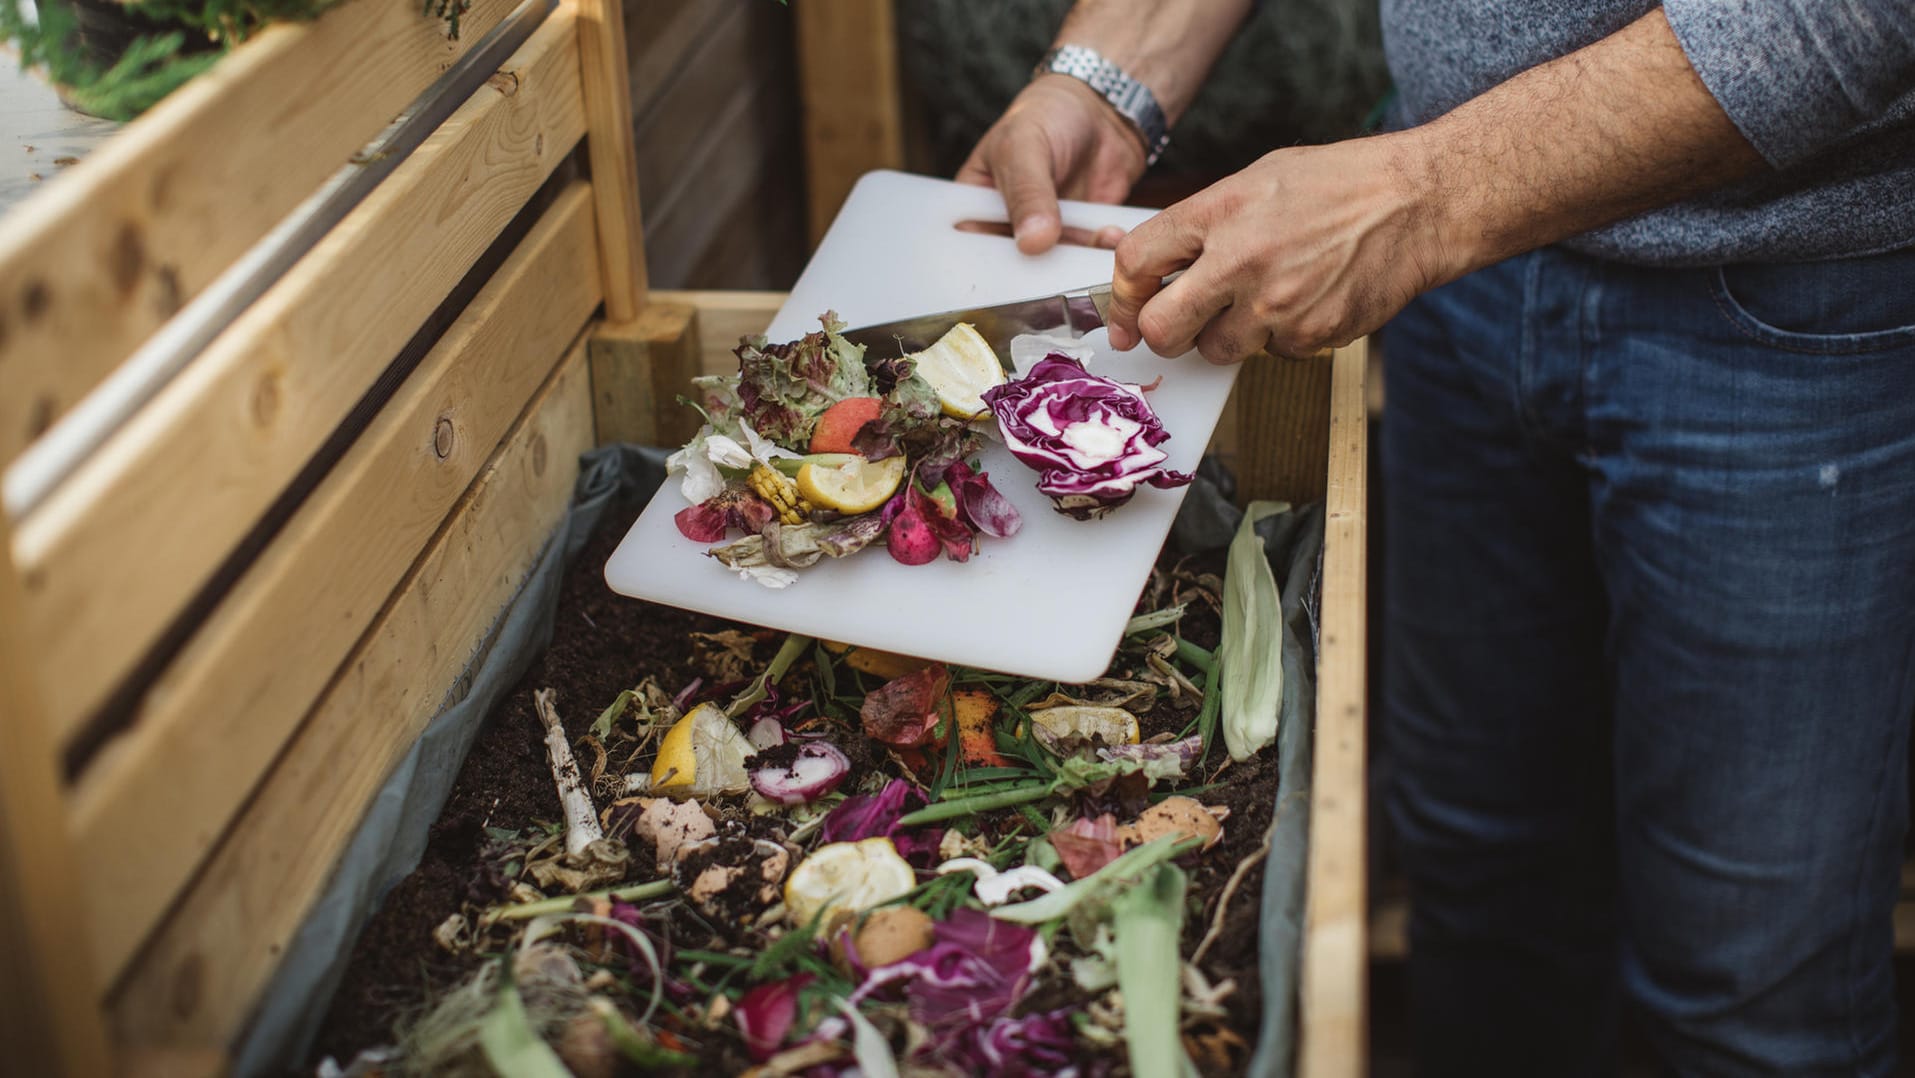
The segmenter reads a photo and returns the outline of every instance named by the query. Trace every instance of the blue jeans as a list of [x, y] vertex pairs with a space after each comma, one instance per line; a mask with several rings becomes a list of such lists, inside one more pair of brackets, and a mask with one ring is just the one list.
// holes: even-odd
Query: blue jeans
[[1908, 817], [1907, 747], [1915, 700], [1915, 252], [1812, 265], [1673, 270], [1620, 266], [1552, 249], [1517, 258], [1423, 296], [1388, 327], [1383, 459], [1388, 502], [1385, 733], [1399, 776], [1387, 803], [1412, 888], [1411, 979], [1417, 1043], [1427, 1074], [1543, 1076], [1614, 1073], [1616, 1018], [1625, 999], [1642, 1014], [1662, 1060], [1682, 1074], [1890, 1074], [1896, 1063], [1891, 921]]

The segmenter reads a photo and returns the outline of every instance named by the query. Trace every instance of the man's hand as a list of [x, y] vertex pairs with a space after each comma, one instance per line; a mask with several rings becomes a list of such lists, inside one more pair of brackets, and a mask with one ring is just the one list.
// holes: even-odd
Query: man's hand
[[[1350, 341], [1377, 328], [1418, 293], [1443, 278], [1435, 263], [1441, 251], [1419, 198], [1391, 157], [1402, 144], [1398, 135], [1325, 146], [1278, 150], [1136, 227], [1117, 247], [1109, 325], [1112, 345], [1126, 351], [1141, 340], [1159, 355], [1176, 356], [1196, 347], [1211, 363], [1235, 363], [1262, 349], [1296, 357]], [[1178, 269], [1186, 272], [1166, 286], [1161, 279]]]
[[[1038, 254], [1052, 247], [1063, 236], [1058, 197], [1113, 203], [1124, 199], [1147, 165], [1143, 136], [1093, 89], [1066, 75], [1043, 75], [1027, 86], [983, 137], [955, 178], [962, 182], [996, 187], [1003, 193], [1017, 245], [1025, 254]], [[1190, 106], [1207, 72], [1250, 10], [1251, 0], [1078, 0], [1064, 20], [1055, 42], [1090, 47], [1150, 89], [1172, 125]], [[1122, 232], [1109, 227], [1091, 239], [1100, 246], [1113, 246]]]
[[[1279, 354], [1301, 356], [1373, 331], [1418, 293], [1505, 258], [1724, 184], [1761, 167], [1761, 159], [1700, 81], [1659, 7], [1605, 39], [1514, 77], [1433, 122], [1399, 133], [1321, 147], [1280, 150], [1134, 229], [1117, 247], [1109, 339], [1121, 350], [1145, 341], [1159, 355], [1178, 355], [1195, 346], [1212, 362], [1233, 363], [1264, 347]], [[1186, 271], [1168, 286], [1161, 278], [1180, 268]]]
[[[955, 177], [961, 182], [997, 187], [1002, 194], [1019, 248], [1026, 254], [1043, 253], [1059, 241], [1063, 229], [1058, 203], [1059, 197], [1110, 203], [1121, 201], [1145, 169], [1146, 154], [1141, 136], [1089, 87], [1066, 75], [1045, 75], [1029, 84], [984, 136]], [[1098, 235], [1096, 243], [1113, 246], [1122, 231], [1111, 227]]]

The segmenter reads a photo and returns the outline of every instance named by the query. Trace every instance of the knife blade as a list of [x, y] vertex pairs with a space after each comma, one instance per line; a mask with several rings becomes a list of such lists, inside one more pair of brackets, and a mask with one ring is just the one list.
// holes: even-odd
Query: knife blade
[[842, 335], [853, 343], [887, 356], [894, 347], [906, 353], [924, 349], [961, 321], [970, 323], [1004, 362], [1008, 362], [1010, 340], [1020, 334], [1037, 333], [1076, 338], [1105, 325], [1111, 298], [1110, 284], [1104, 283], [1045, 296], [982, 307], [969, 308], [917, 316], [848, 330]]

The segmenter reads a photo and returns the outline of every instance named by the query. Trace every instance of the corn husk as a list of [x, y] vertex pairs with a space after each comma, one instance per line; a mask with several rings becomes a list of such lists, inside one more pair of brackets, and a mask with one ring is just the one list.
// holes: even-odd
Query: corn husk
[[1276, 739], [1283, 694], [1282, 632], [1283, 620], [1279, 590], [1255, 524], [1289, 508], [1286, 502], [1256, 501], [1249, 505], [1228, 551], [1224, 587], [1221, 637], [1218, 654], [1221, 703], [1220, 726], [1231, 758], [1242, 761], [1272, 743]]

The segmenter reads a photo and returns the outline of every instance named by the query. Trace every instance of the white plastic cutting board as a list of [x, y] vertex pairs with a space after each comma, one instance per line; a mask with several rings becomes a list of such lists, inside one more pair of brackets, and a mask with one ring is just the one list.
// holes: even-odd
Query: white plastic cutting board
[[[607, 563], [604, 576], [615, 592], [759, 625], [1017, 675], [1077, 683], [1104, 673], [1182, 499], [1183, 491], [1143, 487], [1131, 502], [1099, 520], [1079, 521], [1058, 514], [1035, 488], [1035, 474], [992, 440], [980, 464], [1023, 514], [1023, 529], [1008, 541], [983, 538], [969, 562], [903, 566], [875, 547], [840, 562], [825, 558], [782, 591], [739, 578], [678, 532], [672, 516], [685, 506], [677, 475], [668, 479]], [[894, 172], [874, 172], [862, 177], [770, 328], [772, 341], [791, 340], [817, 327], [817, 315], [833, 309], [852, 327], [937, 311], [1007, 302], [1110, 280], [1112, 252], [1061, 245], [1043, 256], [1022, 256], [1009, 238], [954, 230], [960, 220], [1003, 221], [1001, 196], [991, 190]], [[1168, 360], [1142, 349], [1117, 354], [1100, 329], [1084, 340], [1097, 348], [1091, 371], [1138, 383], [1164, 378], [1149, 397], [1170, 434], [1168, 467], [1195, 469], [1219, 417], [1238, 368], [1211, 366], [1196, 353]], [[1151, 215], [1145, 210], [1065, 202], [1065, 223], [1092, 230], [1110, 224], [1131, 228]]]

